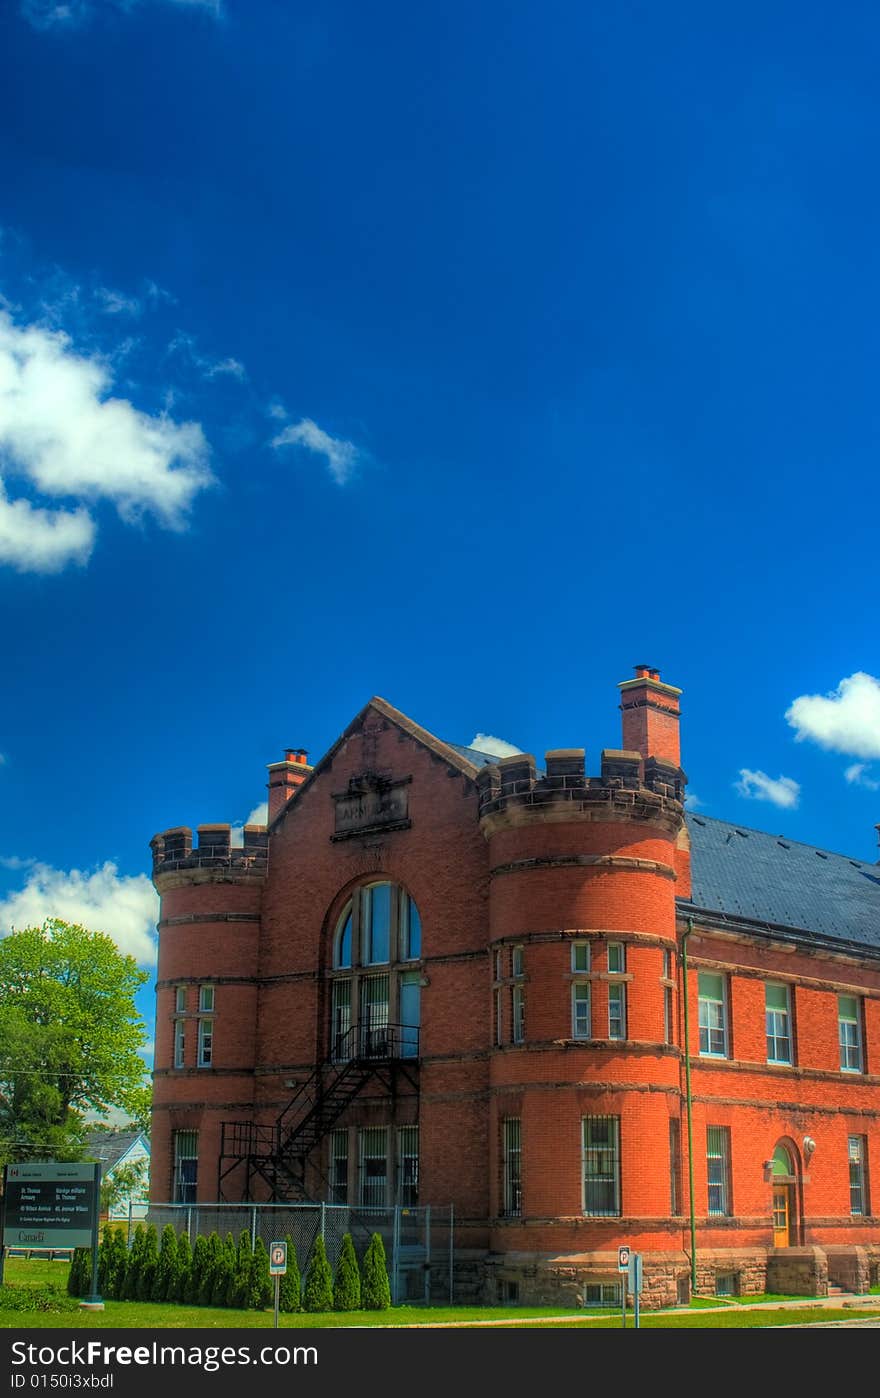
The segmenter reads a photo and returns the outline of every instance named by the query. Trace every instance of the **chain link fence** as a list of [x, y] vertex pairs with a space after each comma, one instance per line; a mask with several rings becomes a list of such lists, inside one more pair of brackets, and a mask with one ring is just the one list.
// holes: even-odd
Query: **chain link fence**
[[335, 1272], [345, 1234], [350, 1232], [359, 1260], [363, 1255], [373, 1233], [379, 1233], [384, 1243], [393, 1304], [411, 1303], [440, 1304], [453, 1302], [454, 1206], [356, 1208], [326, 1203], [308, 1204], [150, 1204], [146, 1222], [154, 1224], [159, 1232], [170, 1222], [178, 1233], [185, 1230], [193, 1243], [199, 1234], [208, 1237], [215, 1230], [222, 1238], [231, 1232], [236, 1241], [243, 1230], [249, 1232], [253, 1244], [259, 1236], [266, 1245], [291, 1235], [301, 1273], [305, 1273], [317, 1235], [323, 1236], [328, 1259]]

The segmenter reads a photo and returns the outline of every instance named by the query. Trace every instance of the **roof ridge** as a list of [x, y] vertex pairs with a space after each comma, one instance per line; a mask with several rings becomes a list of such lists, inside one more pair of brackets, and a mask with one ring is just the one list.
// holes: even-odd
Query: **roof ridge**
[[712, 823], [746, 831], [751, 834], [763, 835], [770, 839], [780, 841], [806, 849], [815, 850], [835, 858], [839, 858], [874, 867], [869, 860], [859, 859], [854, 855], [834, 850], [781, 834], [777, 834], [748, 825], [742, 822], [733, 821], [707, 815], [695, 811], [687, 810], [685, 819], [695, 819], [699, 821]]

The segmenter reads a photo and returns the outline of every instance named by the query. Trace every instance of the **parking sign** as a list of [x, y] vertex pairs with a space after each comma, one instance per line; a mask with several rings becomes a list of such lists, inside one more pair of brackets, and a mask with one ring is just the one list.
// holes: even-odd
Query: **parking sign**
[[271, 1242], [269, 1250], [270, 1275], [277, 1276], [286, 1274], [287, 1266], [287, 1243], [282, 1241]]
[[618, 1272], [628, 1272], [630, 1256], [630, 1249], [629, 1245], [621, 1245], [618, 1249]]

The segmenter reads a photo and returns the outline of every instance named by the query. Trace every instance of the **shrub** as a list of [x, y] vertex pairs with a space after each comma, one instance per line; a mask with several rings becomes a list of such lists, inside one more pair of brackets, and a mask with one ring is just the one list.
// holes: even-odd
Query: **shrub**
[[91, 1248], [74, 1248], [67, 1283], [67, 1290], [70, 1296], [82, 1298], [91, 1293], [92, 1261]]
[[213, 1291], [217, 1270], [223, 1256], [223, 1243], [215, 1229], [207, 1239], [207, 1261], [201, 1276], [199, 1291], [198, 1304], [209, 1307], [212, 1303]]
[[279, 1311], [286, 1313], [298, 1312], [302, 1309], [301, 1279], [296, 1252], [291, 1235], [287, 1234], [285, 1240], [287, 1244], [287, 1272], [280, 1277], [279, 1296]]
[[351, 1235], [347, 1232], [343, 1238], [341, 1253], [334, 1280], [333, 1293], [333, 1306], [335, 1311], [353, 1311], [361, 1308], [361, 1285], [358, 1263]]
[[57, 1287], [49, 1283], [39, 1286], [8, 1284], [0, 1285], [0, 1312], [10, 1311], [35, 1313], [40, 1312], [56, 1313], [74, 1311], [78, 1309], [79, 1301], [74, 1295], [67, 1295]]
[[308, 1266], [303, 1296], [303, 1310], [307, 1312], [320, 1312], [333, 1310], [333, 1276], [327, 1256], [323, 1237], [319, 1234], [316, 1238]]
[[251, 1272], [253, 1255], [250, 1234], [246, 1229], [241, 1231], [238, 1242], [235, 1265], [227, 1292], [227, 1306], [239, 1309], [246, 1309], [250, 1306]]
[[128, 1253], [124, 1275], [119, 1292], [118, 1299], [129, 1301], [138, 1300], [138, 1288], [146, 1242], [146, 1229], [141, 1222], [136, 1226], [131, 1247]]
[[199, 1305], [202, 1282], [207, 1268], [209, 1259], [207, 1239], [202, 1235], [198, 1234], [194, 1245], [188, 1282], [184, 1290], [184, 1300], [186, 1304]]
[[381, 1310], [389, 1308], [391, 1304], [390, 1285], [388, 1275], [384, 1245], [380, 1234], [374, 1233], [364, 1256], [361, 1283], [362, 1308]]
[[173, 1291], [175, 1280], [178, 1249], [178, 1242], [175, 1230], [171, 1223], [167, 1223], [163, 1229], [158, 1263], [155, 1274], [151, 1299], [155, 1302], [164, 1302], [173, 1298]]
[[192, 1265], [192, 1250], [188, 1233], [183, 1230], [178, 1237], [177, 1254], [173, 1287], [169, 1287], [168, 1299], [179, 1303], [183, 1303], [189, 1284]]
[[250, 1306], [254, 1309], [261, 1310], [273, 1304], [274, 1294], [274, 1283], [269, 1270], [269, 1253], [262, 1239], [258, 1236], [254, 1246], [251, 1269], [250, 1290]]
[[234, 1273], [236, 1261], [236, 1247], [233, 1235], [230, 1231], [223, 1242], [220, 1255], [214, 1272], [211, 1299], [211, 1306], [220, 1307], [227, 1305], [227, 1295], [230, 1281]]
[[151, 1222], [146, 1229], [140, 1267], [137, 1284], [137, 1300], [142, 1301], [151, 1301], [159, 1260], [159, 1248], [157, 1228]]

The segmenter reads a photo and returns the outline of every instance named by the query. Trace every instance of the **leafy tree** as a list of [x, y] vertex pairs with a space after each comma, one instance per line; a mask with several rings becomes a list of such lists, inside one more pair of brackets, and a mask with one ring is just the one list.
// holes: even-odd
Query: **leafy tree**
[[308, 1266], [303, 1295], [303, 1310], [307, 1312], [320, 1312], [333, 1310], [333, 1279], [332, 1272], [327, 1256], [323, 1237], [319, 1234], [316, 1238]]
[[279, 1296], [279, 1311], [286, 1313], [298, 1312], [302, 1309], [301, 1278], [295, 1247], [291, 1235], [287, 1234], [285, 1240], [287, 1244], [287, 1272], [280, 1277]]
[[235, 1266], [227, 1291], [227, 1305], [237, 1309], [247, 1309], [250, 1304], [251, 1270], [253, 1253], [250, 1236], [248, 1230], [242, 1230], [238, 1241]]
[[194, 1245], [188, 1283], [184, 1290], [184, 1300], [187, 1304], [198, 1305], [201, 1291], [202, 1281], [208, 1266], [209, 1259], [207, 1239], [202, 1235], [198, 1234]]
[[157, 1228], [151, 1222], [146, 1229], [140, 1268], [137, 1283], [137, 1299], [143, 1301], [151, 1301], [159, 1260], [159, 1249]]
[[200, 1282], [198, 1304], [205, 1306], [212, 1305], [214, 1287], [218, 1269], [222, 1262], [224, 1254], [223, 1242], [215, 1229], [207, 1238], [207, 1261]]
[[102, 1178], [100, 1193], [100, 1205], [102, 1213], [108, 1213], [119, 1204], [129, 1199], [136, 1200], [143, 1199], [147, 1192], [149, 1172], [149, 1161], [144, 1158], [139, 1160], [117, 1166], [112, 1173]]
[[146, 1246], [146, 1227], [140, 1222], [135, 1229], [134, 1236], [128, 1254], [124, 1273], [119, 1290], [118, 1300], [134, 1301], [138, 1299], [139, 1282]]
[[117, 1276], [121, 1268], [124, 1271], [127, 1256], [127, 1249], [122, 1230], [109, 1223], [104, 1224], [98, 1255], [98, 1288], [101, 1296], [107, 1299], [116, 1299]]
[[270, 1263], [268, 1251], [261, 1237], [258, 1236], [254, 1245], [251, 1272], [250, 1301], [251, 1308], [261, 1310], [273, 1304], [274, 1294], [274, 1282], [270, 1274]]
[[162, 1302], [171, 1299], [175, 1280], [178, 1249], [177, 1235], [172, 1224], [167, 1222], [162, 1232], [158, 1263], [155, 1274], [151, 1299], [156, 1302]]
[[214, 1273], [210, 1305], [220, 1307], [227, 1305], [227, 1293], [231, 1279], [234, 1274], [237, 1256], [234, 1235], [229, 1231], [222, 1245], [222, 1250]]
[[385, 1310], [391, 1306], [390, 1284], [387, 1269], [386, 1256], [383, 1242], [380, 1233], [374, 1233], [364, 1256], [361, 1283], [361, 1295], [363, 1309]]
[[188, 1233], [184, 1230], [178, 1236], [177, 1256], [173, 1286], [169, 1286], [168, 1299], [180, 1303], [184, 1301], [189, 1285], [192, 1266], [192, 1249]]
[[341, 1253], [334, 1280], [333, 1293], [333, 1308], [337, 1311], [353, 1311], [361, 1308], [361, 1285], [358, 1263], [351, 1234], [347, 1233], [343, 1237]]
[[0, 1007], [0, 1141], [0, 1161], [83, 1158], [86, 1114], [105, 1114], [111, 1107], [142, 1115], [145, 1101], [144, 1064], [137, 1050], [147, 1041], [146, 1027], [133, 999], [148, 977], [132, 957], [121, 953], [110, 935], [52, 918], [39, 927], [19, 928], [0, 940], [0, 983], [4, 990]]
[[78, 1247], [73, 1250], [67, 1285], [68, 1293], [73, 1296], [82, 1298], [91, 1293], [92, 1261], [91, 1249]]

